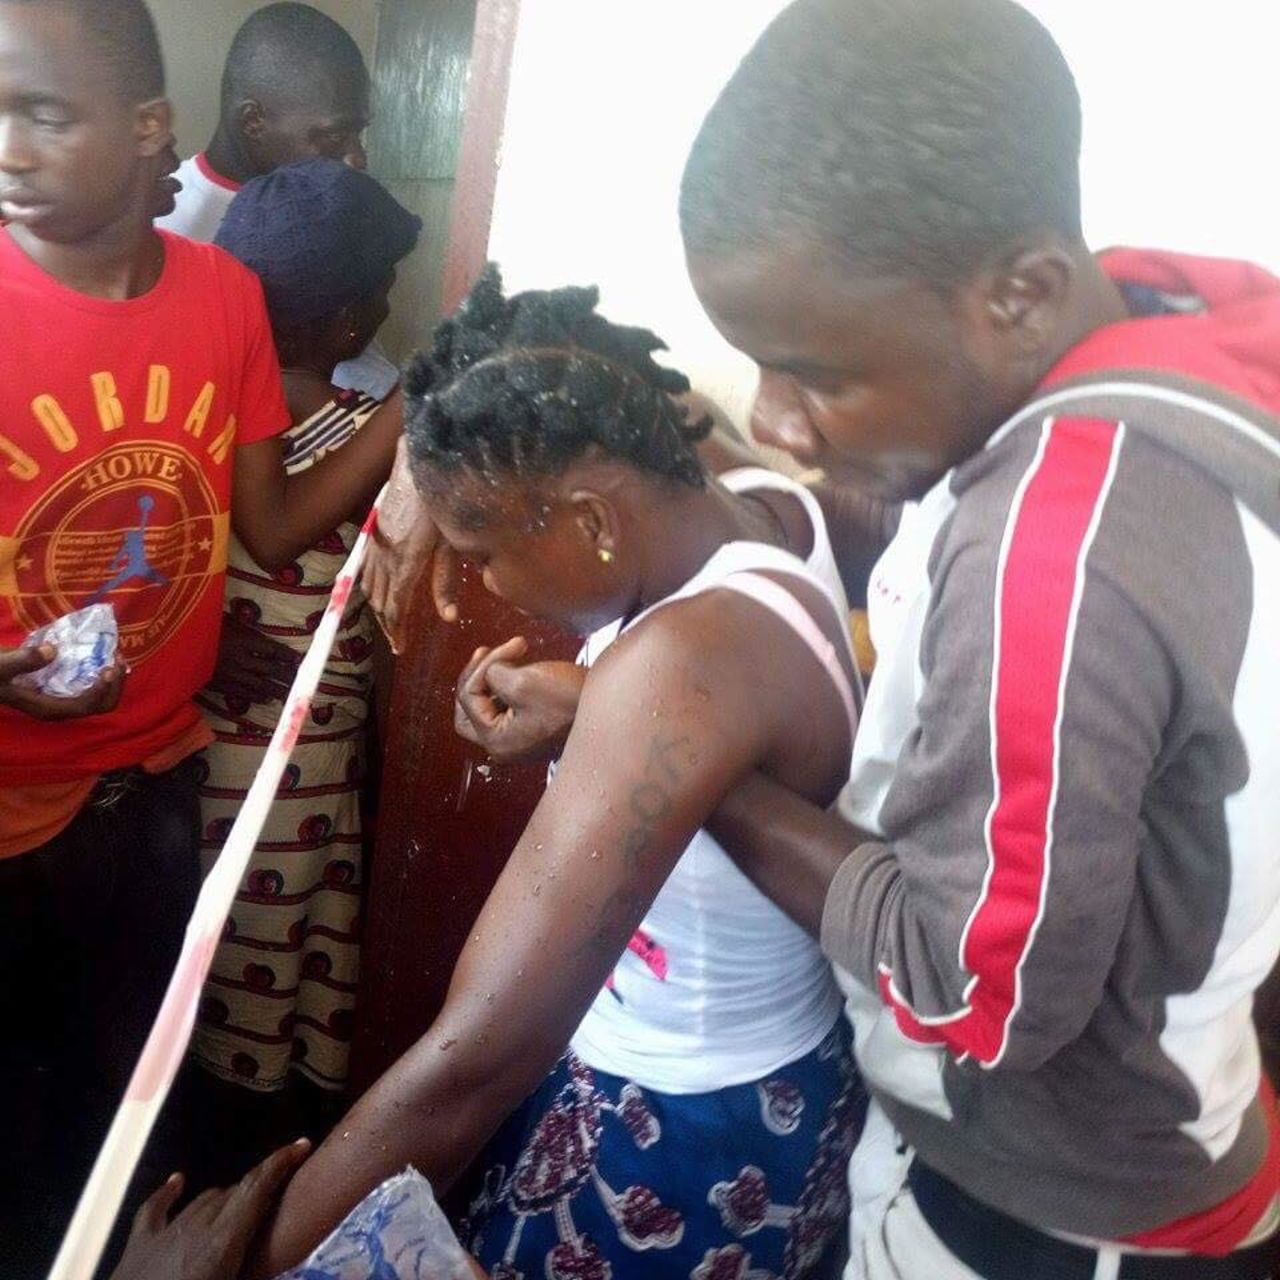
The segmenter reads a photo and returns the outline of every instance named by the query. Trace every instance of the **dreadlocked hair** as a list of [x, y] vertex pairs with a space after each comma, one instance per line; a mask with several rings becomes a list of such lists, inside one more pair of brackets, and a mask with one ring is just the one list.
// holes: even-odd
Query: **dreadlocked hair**
[[667, 348], [650, 330], [615, 325], [596, 312], [600, 292], [594, 287], [525, 292], [507, 299], [498, 267], [490, 263], [456, 314], [436, 328], [432, 347], [414, 357], [405, 375], [406, 425], [411, 457], [421, 466], [444, 473], [466, 469], [491, 479], [505, 474], [531, 478], [557, 474], [593, 446], [644, 471], [700, 489], [707, 481], [695, 447], [712, 430], [710, 417], [690, 422], [688, 410], [674, 398], [691, 388], [685, 375], [654, 362], [653, 353]]

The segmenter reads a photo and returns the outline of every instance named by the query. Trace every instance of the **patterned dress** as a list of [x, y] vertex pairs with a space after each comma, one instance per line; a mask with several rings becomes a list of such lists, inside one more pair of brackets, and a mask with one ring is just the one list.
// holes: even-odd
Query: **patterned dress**
[[[346, 617], [312, 708], [232, 912], [203, 996], [192, 1051], [196, 1060], [222, 1078], [264, 1093], [283, 1089], [292, 1068], [322, 1087], [336, 1089], [345, 1084], [359, 962], [358, 929], [362, 876], [361, 792], [364, 775], [364, 739], [372, 680], [373, 621], [362, 599], [356, 596]], [[230, 544], [226, 612], [304, 654], [327, 603], [334, 580], [359, 532], [349, 521], [279, 572], [267, 577], [234, 538]], [[199, 700], [218, 738], [205, 754], [201, 790], [205, 866], [215, 861], [246, 795], [280, 713], [280, 703], [247, 704], [207, 689]], [[361, 393], [345, 393], [284, 435], [286, 470], [295, 474], [349, 441], [379, 405]]]
[[494, 1280], [815, 1280], [844, 1235], [849, 1218], [848, 1166], [869, 1102], [850, 1055], [850, 1033], [842, 1019], [819, 1048], [759, 1082], [693, 1095], [663, 1094], [590, 1067], [571, 1050], [540, 1088], [500, 1131], [486, 1155], [484, 1184], [473, 1200], [462, 1238]]

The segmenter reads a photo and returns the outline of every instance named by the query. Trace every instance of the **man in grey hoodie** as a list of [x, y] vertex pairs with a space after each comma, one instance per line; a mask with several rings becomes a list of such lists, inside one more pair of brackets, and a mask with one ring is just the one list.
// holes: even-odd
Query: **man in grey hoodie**
[[923, 1280], [1065, 1277], [1268, 1277], [1275, 1262], [1280, 1139], [1249, 1013], [1280, 946], [1280, 862], [1275, 855], [1280, 779], [1280, 684], [1274, 660], [1280, 610], [1280, 281], [1245, 264], [1132, 251], [1091, 255], [1080, 232], [1080, 107], [1070, 72], [1047, 32], [1010, 0], [797, 0], [763, 35], [709, 113], [686, 170], [681, 212], [692, 280], [713, 322], [761, 368], [755, 434], [879, 499], [907, 501], [895, 539], [863, 581], [878, 658], [840, 813], [820, 813], [758, 779], [724, 809], [715, 832], [761, 886], [820, 936], [844, 983], [861, 1067], [882, 1108], [854, 1164], [856, 1274]]

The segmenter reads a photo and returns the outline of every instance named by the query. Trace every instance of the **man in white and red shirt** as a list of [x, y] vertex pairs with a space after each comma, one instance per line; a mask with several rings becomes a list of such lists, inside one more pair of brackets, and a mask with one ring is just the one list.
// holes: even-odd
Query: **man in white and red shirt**
[[[288, 2], [268, 5], [249, 16], [234, 38], [223, 74], [220, 121], [207, 149], [183, 162], [176, 175], [182, 185], [172, 212], [156, 221], [158, 227], [207, 243], [213, 242], [232, 201], [244, 182], [287, 164], [318, 157], [337, 159], [363, 170], [367, 164], [362, 138], [369, 121], [370, 78], [362, 54], [349, 33], [333, 19], [306, 4]], [[375, 343], [358, 357], [337, 367], [334, 385], [360, 390], [381, 401], [398, 383], [399, 372]]]

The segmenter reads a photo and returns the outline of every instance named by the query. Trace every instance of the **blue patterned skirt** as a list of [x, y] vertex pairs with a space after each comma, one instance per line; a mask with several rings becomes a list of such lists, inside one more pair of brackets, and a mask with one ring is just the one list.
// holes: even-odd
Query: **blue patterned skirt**
[[795, 1280], [816, 1275], [815, 1267], [848, 1223], [847, 1165], [864, 1120], [868, 1100], [852, 1062], [847, 1026], [842, 1019], [818, 1049], [759, 1082], [696, 1095], [663, 1095], [585, 1065], [572, 1051], [496, 1136], [486, 1156], [484, 1183], [471, 1208], [463, 1239], [495, 1280]]

